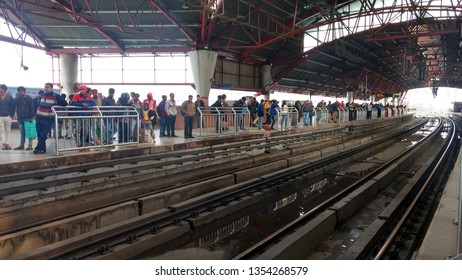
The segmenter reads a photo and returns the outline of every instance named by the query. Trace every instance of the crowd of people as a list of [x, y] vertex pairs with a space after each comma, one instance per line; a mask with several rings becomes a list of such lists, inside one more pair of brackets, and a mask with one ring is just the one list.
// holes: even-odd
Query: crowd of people
[[[201, 109], [207, 106], [199, 94], [194, 102], [192, 94], [179, 107], [175, 99], [175, 94], [163, 95], [158, 105], [152, 93], [148, 93], [145, 99], [141, 100], [140, 94], [124, 92], [116, 101], [115, 96], [115, 90], [110, 88], [106, 96], [96, 89], [92, 89], [84, 85], [79, 86], [76, 93], [68, 96], [54, 93], [52, 83], [46, 83], [43, 90], [39, 91], [37, 98], [33, 99], [26, 94], [27, 90], [21, 86], [17, 88], [17, 93], [15, 98], [8, 94], [6, 85], [0, 83], [0, 134], [2, 145], [2, 150], [11, 150], [9, 138], [12, 121], [16, 116], [20, 135], [19, 145], [13, 150], [33, 150], [34, 155], [46, 153], [46, 140], [50, 137], [65, 138], [69, 139], [74, 138], [78, 147], [86, 147], [90, 141], [94, 141], [102, 135], [104, 144], [113, 144], [114, 139], [120, 142], [138, 141], [142, 142], [147, 134], [155, 142], [154, 128], [159, 122], [160, 128], [159, 137], [177, 137], [175, 130], [177, 116], [180, 112], [184, 119], [184, 139], [190, 139], [195, 138], [193, 134], [194, 118], [197, 122], [197, 128], [204, 128], [204, 119], [200, 117]], [[293, 106], [289, 106], [287, 101], [283, 101], [280, 106], [278, 100], [267, 100], [261, 99], [259, 103], [255, 97], [243, 97], [230, 105], [227, 100], [227, 96], [223, 94], [218, 96], [216, 101], [210, 107], [212, 113], [224, 107], [231, 107], [237, 112], [243, 111], [236, 116], [236, 128], [244, 130], [244, 115], [248, 110], [250, 114], [250, 126], [269, 130], [274, 129], [275, 122], [279, 121], [282, 129], [286, 128], [290, 113], [299, 112], [296, 116], [297, 121], [304, 126], [312, 126], [315, 119], [318, 123], [321, 116], [315, 112], [320, 110], [328, 112], [328, 122], [338, 122], [338, 111], [348, 111], [349, 121], [356, 120], [356, 113], [359, 107], [365, 108], [368, 120], [372, 117], [373, 107], [377, 112], [377, 117], [381, 117], [383, 110], [394, 106], [368, 103], [360, 104], [339, 101], [325, 103], [322, 99], [315, 107], [311, 100], [297, 101]], [[84, 117], [90, 115], [90, 107], [99, 106], [103, 109], [120, 106], [129, 106], [134, 108], [140, 117], [126, 123], [115, 123], [111, 117], [103, 118], [104, 129], [97, 124], [92, 126], [92, 119]], [[52, 111], [52, 106], [74, 106], [81, 109], [74, 114], [82, 117], [79, 123], [63, 119], [58, 119], [58, 127], [55, 127], [54, 113]], [[227, 129], [227, 115], [222, 115], [216, 119], [216, 133]], [[30, 124], [35, 122], [37, 145], [33, 149], [33, 137], [26, 136], [26, 131]], [[96, 131], [89, 131], [90, 127], [97, 127]], [[109, 115], [108, 111], [102, 110], [103, 115]], [[136, 133], [139, 125], [140, 133]], [[113, 138], [117, 133], [118, 139]], [[293, 114], [290, 119], [294, 119]]]
[[[17, 88], [17, 93], [14, 99], [8, 92], [8, 87], [4, 84], [0, 84], [0, 139], [2, 143], [2, 150], [32, 150], [34, 154], [46, 154], [46, 138], [56, 137], [60, 139], [66, 138], [68, 139], [75, 138], [77, 147], [86, 147], [90, 141], [96, 141], [101, 134], [105, 144], [112, 144], [114, 139], [119, 142], [138, 141], [143, 142], [146, 131], [154, 142], [154, 127], [159, 121], [160, 125], [160, 137], [177, 137], [175, 130], [176, 118], [177, 114], [181, 113], [185, 120], [184, 131], [184, 138], [194, 138], [192, 133], [194, 118], [199, 115], [198, 107], [205, 107], [204, 101], [197, 94], [197, 100], [193, 102], [193, 96], [189, 95], [187, 99], [178, 109], [174, 93], [170, 93], [169, 98], [165, 95], [162, 96], [162, 101], [157, 105], [152, 93], [148, 93], [145, 100], [140, 101], [140, 94], [123, 92], [117, 100], [114, 98], [115, 90], [111, 87], [105, 96], [96, 89], [92, 89], [84, 85], [79, 86], [76, 93], [68, 96], [64, 94], [58, 94], [54, 92], [52, 83], [46, 83], [43, 90], [38, 91], [38, 96], [34, 99], [26, 94], [27, 89], [21, 86]], [[103, 110], [110, 107], [127, 106], [132, 107], [137, 111], [139, 118], [133, 118], [133, 121], [115, 123], [112, 117], [103, 118], [104, 130], [97, 125], [93, 126], [93, 119], [84, 117], [91, 115], [90, 109], [95, 106], [100, 106], [103, 115], [118, 114], [110, 110]], [[58, 118], [58, 127], [55, 127], [55, 114], [52, 110], [54, 106], [79, 107], [71, 114], [82, 117], [74, 121]], [[12, 123], [16, 117], [20, 134], [20, 142], [17, 147], [12, 148], [9, 141]], [[32, 137], [26, 133], [28, 125], [34, 123], [36, 132]], [[33, 147], [33, 138], [37, 138], [37, 145]], [[90, 127], [97, 127], [96, 131], [90, 131]], [[136, 133], [139, 121], [140, 133]], [[200, 126], [199, 117], [197, 125]], [[114, 138], [117, 133], [118, 139]]]

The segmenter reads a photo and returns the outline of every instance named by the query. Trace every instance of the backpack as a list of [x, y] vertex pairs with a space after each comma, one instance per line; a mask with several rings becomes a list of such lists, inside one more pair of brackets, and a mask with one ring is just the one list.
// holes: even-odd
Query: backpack
[[160, 119], [163, 115], [162, 116], [162, 112], [163, 108], [160, 107], [162, 107], [161, 105], [164, 104], [163, 106], [166, 106], [164, 105], [166, 104], [162, 102], [161, 101], [157, 107], [156, 106], [156, 111]]

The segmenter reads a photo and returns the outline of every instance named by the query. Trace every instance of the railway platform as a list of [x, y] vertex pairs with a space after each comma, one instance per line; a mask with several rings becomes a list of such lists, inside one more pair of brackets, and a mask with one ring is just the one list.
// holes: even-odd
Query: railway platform
[[[296, 129], [284, 130], [274, 130], [268, 131], [264, 130], [260, 130], [255, 127], [250, 127], [246, 133], [225, 135], [218, 137], [212, 137], [200, 139], [198, 129], [193, 130], [194, 139], [186, 139], [180, 136], [176, 137], [159, 137], [159, 129], [155, 129], [155, 143], [142, 143], [135, 145], [120, 146], [103, 149], [91, 149], [84, 151], [67, 151], [55, 156], [54, 139], [50, 137], [47, 141], [47, 153], [43, 154], [35, 154], [31, 151], [21, 150], [0, 150], [0, 176], [15, 173], [35, 170], [46, 167], [49, 168], [61, 166], [72, 165], [101, 161], [140, 155], [156, 154], [166, 152], [205, 147], [227, 143], [255, 139], [270, 138], [271, 136], [286, 135], [319, 130], [320, 128], [315, 126], [309, 127], [305, 127], [301, 126]], [[9, 143], [12, 148], [19, 146], [20, 133], [18, 129], [12, 129], [10, 135]], [[322, 129], [336, 128], [341, 127], [348, 126], [348, 123], [333, 123], [324, 125], [323, 124]], [[38, 141], [34, 138], [33, 148]], [[182, 131], [178, 131], [178, 134], [182, 133]]]
[[[182, 137], [159, 138], [159, 129], [155, 130], [155, 143], [142, 143], [138, 145], [115, 147], [103, 150], [97, 149], [85, 151], [69, 151], [56, 156], [54, 152], [54, 139], [47, 139], [47, 154], [33, 154], [32, 151], [18, 150], [0, 151], [0, 176], [15, 173], [31, 171], [43, 168], [49, 168], [124, 158], [139, 155], [159, 154], [165, 152], [205, 148], [226, 143], [269, 138], [281, 135], [297, 134], [306, 132], [339, 128], [345, 128], [352, 123], [330, 123], [322, 126], [305, 127], [301, 126], [295, 129], [280, 131], [271, 131], [259, 130], [253, 127], [249, 129], [248, 133], [200, 139], [197, 131], [193, 131], [194, 139], [186, 139]], [[461, 164], [461, 152], [446, 186], [436, 213], [421, 247], [414, 257], [418, 260], [441, 260], [454, 258], [457, 254], [457, 236], [458, 210], [460, 203], [459, 199]], [[18, 129], [12, 129], [10, 136], [10, 146], [17, 147], [19, 142], [19, 133]], [[37, 143], [34, 139], [34, 148]]]
[[460, 240], [460, 230], [459, 223], [460, 207], [461, 203], [460, 199], [461, 191], [461, 166], [462, 150], [461, 150], [451, 174], [448, 179], [439, 204], [425, 237], [419, 250], [415, 255], [415, 259], [420, 260], [442, 260], [455, 258], [458, 254], [457, 246], [460, 246], [456, 240]]

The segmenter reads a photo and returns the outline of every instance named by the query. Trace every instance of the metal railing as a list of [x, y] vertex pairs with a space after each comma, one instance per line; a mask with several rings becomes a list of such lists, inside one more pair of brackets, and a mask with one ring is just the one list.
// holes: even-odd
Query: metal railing
[[62, 127], [65, 129], [67, 137], [63, 136], [59, 133], [54, 133], [55, 143], [55, 153], [59, 156], [59, 152], [77, 150], [87, 150], [91, 148], [97, 148], [101, 149], [108, 147], [139, 144], [139, 134], [140, 122], [139, 115], [135, 108], [130, 106], [96, 106], [84, 108], [79, 106], [55, 106], [51, 108], [55, 116], [55, 129]]
[[250, 111], [245, 107], [241, 108], [227, 107], [200, 107], [198, 110], [199, 124], [201, 124], [199, 128], [199, 134], [200, 138], [216, 136], [231, 135], [246, 133], [248, 133], [250, 125]]
[[[52, 110], [55, 116], [54, 133], [56, 155], [63, 151], [84, 150], [96, 148], [101, 149], [108, 147], [114, 147], [126, 145], [139, 145], [140, 125], [140, 117], [136, 109], [130, 106], [97, 106], [85, 108], [77, 106], [54, 106]], [[200, 107], [196, 116], [199, 120], [197, 124], [200, 138], [249, 133], [251, 122], [250, 112], [247, 108], [221, 107]], [[294, 107], [288, 107], [287, 112], [283, 112], [281, 107], [277, 108], [276, 124], [278, 130], [293, 129], [298, 128], [298, 110]], [[315, 107], [315, 114], [312, 118], [312, 126], [318, 126], [332, 122], [336, 119], [325, 109]], [[402, 108], [381, 108], [381, 117], [407, 114], [406, 110]], [[350, 111], [346, 108], [337, 110], [337, 122], [350, 122]], [[367, 108], [357, 107], [355, 111], [355, 120], [366, 119]], [[378, 118], [378, 110], [373, 107], [372, 118]], [[66, 136], [61, 135], [63, 129]], [[60, 129], [60, 133], [55, 132]]]
[[294, 129], [298, 127], [298, 110], [294, 107], [290, 107], [284, 108], [278, 107], [276, 108], [277, 112], [277, 118], [276, 122], [277, 126], [277, 130], [283, 130]]

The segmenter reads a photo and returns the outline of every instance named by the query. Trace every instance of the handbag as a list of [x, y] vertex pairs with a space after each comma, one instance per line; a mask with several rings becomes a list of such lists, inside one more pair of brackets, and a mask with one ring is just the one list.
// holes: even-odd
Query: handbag
[[30, 122], [28, 121], [24, 121], [25, 138], [35, 138], [37, 137], [36, 122], [34, 121]]

